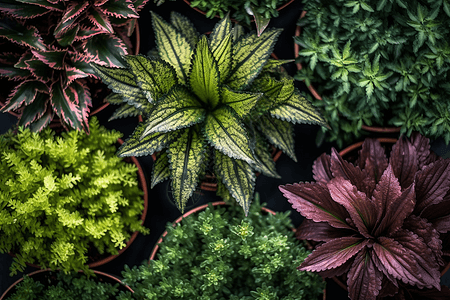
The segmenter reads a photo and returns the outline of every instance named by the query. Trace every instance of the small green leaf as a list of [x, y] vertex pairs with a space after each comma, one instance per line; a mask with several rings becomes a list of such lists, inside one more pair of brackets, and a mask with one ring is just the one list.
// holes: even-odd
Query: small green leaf
[[179, 81], [184, 84], [188, 82], [188, 75], [190, 67], [191, 57], [193, 50], [185, 36], [176, 30], [176, 28], [162, 20], [158, 15], [152, 12], [152, 22], [156, 37], [156, 43], [160, 57], [171, 65], [176, 71]]
[[235, 92], [224, 86], [221, 91], [222, 91], [222, 104], [226, 104], [234, 110], [241, 118], [247, 115], [251, 111], [258, 101], [262, 94], [262, 93], [239, 92]]
[[171, 89], [177, 82], [177, 78], [174, 70], [168, 63], [160, 59], [150, 59], [142, 55], [132, 56], [131, 55], [124, 57], [135, 77], [137, 83], [147, 98], [151, 103], [157, 100]]
[[152, 188], [157, 184], [169, 178], [170, 176], [170, 170], [168, 157], [167, 152], [163, 151], [156, 154], [156, 160], [153, 165], [151, 179], [151, 188]]
[[253, 163], [253, 155], [250, 146], [250, 142], [245, 129], [240, 119], [234, 111], [226, 106], [223, 106], [208, 114], [205, 121], [204, 133], [206, 138], [214, 147], [230, 157], [244, 160], [250, 163]]
[[194, 57], [192, 63], [192, 68], [189, 77], [189, 82], [193, 92], [199, 99], [212, 108], [216, 107], [220, 101], [219, 90], [218, 88], [219, 84], [219, 70], [216, 62], [209, 48], [206, 36], [202, 36], [194, 52]]
[[155, 106], [150, 112], [150, 116], [146, 123], [146, 128], [142, 135], [143, 136], [157, 132], [166, 132], [188, 127], [201, 122], [204, 120], [206, 112], [195, 96], [192, 95], [187, 89], [180, 85], [177, 85], [159, 102]]
[[296, 162], [297, 160], [295, 155], [293, 134], [294, 132], [293, 126], [291, 123], [276, 119], [267, 116], [263, 116], [259, 119], [257, 124], [261, 131], [269, 141], [272, 144], [279, 148]]
[[194, 48], [198, 41], [198, 33], [193, 25], [189, 19], [182, 15], [176, 12], [172, 11], [171, 14], [171, 22], [174, 27], [180, 32], [185, 35], [185, 36], [189, 43], [192, 48]]
[[180, 137], [170, 144], [168, 148], [168, 156], [170, 165], [172, 182], [172, 187], [173, 195], [176, 201], [178, 209], [183, 213], [185, 205], [197, 186], [199, 181], [199, 175], [206, 166], [203, 162], [205, 142], [203, 138], [198, 134], [195, 127], [191, 127], [184, 130]]
[[229, 156], [223, 154], [219, 151], [215, 150], [214, 161], [215, 171], [232, 196], [244, 210], [246, 216], [247, 215], [253, 195], [256, 176], [251, 166], [246, 162], [242, 160], [230, 158]]

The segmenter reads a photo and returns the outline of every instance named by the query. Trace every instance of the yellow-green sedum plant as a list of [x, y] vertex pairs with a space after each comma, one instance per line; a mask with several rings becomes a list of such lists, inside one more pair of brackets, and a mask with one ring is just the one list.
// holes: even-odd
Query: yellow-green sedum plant
[[183, 212], [186, 203], [193, 193], [206, 170], [212, 170], [219, 179], [218, 194], [227, 199], [233, 198], [248, 212], [254, 190], [255, 170], [272, 177], [279, 177], [269, 151], [268, 141], [286, 153], [295, 160], [292, 123], [326, 124], [311, 104], [294, 87], [292, 78], [278, 69], [280, 65], [290, 61], [269, 59], [281, 29], [268, 29], [259, 38], [255, 33], [244, 35], [240, 26], [233, 28], [228, 17], [221, 20], [214, 28], [209, 38], [198, 34], [188, 19], [173, 12], [170, 25], [153, 13], [153, 21], [159, 57], [125, 56], [129, 68], [115, 69], [93, 64], [97, 74], [117, 95], [111, 97], [113, 103], [124, 103], [112, 117], [117, 118], [140, 113], [144, 116], [144, 120], [119, 150], [119, 156], [139, 156], [157, 153], [152, 175], [152, 186], [170, 177], [172, 181], [172, 190], [179, 209]]

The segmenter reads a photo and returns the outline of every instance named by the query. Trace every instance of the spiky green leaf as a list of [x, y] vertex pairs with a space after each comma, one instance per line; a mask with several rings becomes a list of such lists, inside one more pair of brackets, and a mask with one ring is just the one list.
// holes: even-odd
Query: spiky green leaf
[[228, 76], [231, 69], [232, 57], [232, 29], [230, 20], [229, 20], [228, 16], [216, 24], [210, 36], [210, 47], [219, 69], [220, 77], [220, 82], [224, 82]]
[[130, 156], [137, 156], [135, 157], [151, 155], [156, 152], [160, 151], [168, 146], [178, 135], [176, 132], [172, 132], [164, 133], [158, 132], [141, 138], [142, 134], [145, 129], [145, 124], [140, 122], [132, 134], [120, 147], [117, 153], [117, 155], [121, 157]]
[[176, 71], [179, 81], [184, 84], [188, 82], [188, 73], [189, 73], [191, 57], [193, 50], [185, 36], [178, 32], [175, 27], [167, 23], [156, 14], [152, 12], [152, 21], [155, 34], [158, 51], [160, 57], [171, 65]]
[[214, 147], [230, 157], [244, 160], [250, 163], [254, 162], [252, 151], [250, 147], [250, 141], [247, 135], [247, 133], [240, 119], [232, 109], [226, 106], [223, 106], [208, 114], [205, 121], [204, 129], [204, 133], [207, 139]]
[[301, 96], [299, 92], [295, 91], [291, 98], [274, 108], [270, 110], [270, 114], [275, 117], [288, 122], [294, 123], [299, 123], [316, 124], [324, 126], [328, 126], [326, 122], [315, 108], [305, 97]]
[[135, 76], [137, 83], [150, 102], [155, 101], [163, 95], [169, 92], [170, 88], [177, 83], [177, 77], [172, 67], [166, 62], [160, 59], [150, 59], [142, 55], [134, 56], [129, 56], [125, 57], [131, 71]]
[[194, 96], [185, 88], [183, 86], [177, 85], [169, 92], [165, 98], [156, 104], [150, 113], [151, 116], [146, 123], [146, 128], [142, 135], [144, 136], [156, 132], [166, 132], [188, 127], [203, 121], [205, 117], [206, 112], [195, 96]]
[[222, 98], [222, 103], [227, 105], [233, 109], [241, 118], [247, 115], [251, 111], [258, 101], [262, 94], [262, 93], [238, 92], [233, 91], [226, 87], [221, 88]]
[[263, 68], [263, 71], [268, 71], [273, 70], [284, 64], [293, 62], [296, 60], [292, 59], [288, 60], [279, 59], [269, 59]]
[[244, 37], [238, 40], [233, 50], [234, 54], [232, 68], [227, 83], [232, 89], [238, 90], [247, 87], [259, 74], [266, 63], [268, 58], [271, 53], [281, 31], [281, 29], [272, 29], [265, 31], [259, 38], [254, 34]]
[[153, 165], [151, 179], [151, 188], [152, 188], [157, 184], [169, 178], [170, 176], [170, 167], [167, 152], [163, 151], [156, 154], [156, 160]]
[[269, 141], [270, 143], [274, 145], [279, 149], [280, 149], [295, 161], [297, 160], [295, 155], [293, 133], [294, 135], [293, 125], [287, 122], [267, 116], [263, 116], [258, 120], [257, 124], [261, 131]]
[[184, 35], [191, 46], [193, 49], [195, 46], [198, 41], [198, 33], [193, 25], [189, 19], [182, 15], [176, 12], [172, 11], [171, 14], [171, 24], [180, 32]]
[[168, 148], [168, 154], [171, 173], [173, 195], [177, 204], [178, 209], [183, 212], [186, 203], [191, 196], [198, 184], [199, 179], [199, 175], [205, 167], [203, 161], [205, 141], [198, 133], [195, 127], [191, 127], [184, 130], [180, 137], [170, 144]]
[[206, 104], [213, 108], [220, 102], [219, 91], [219, 72], [217, 64], [209, 48], [206, 37], [202, 36], [194, 52], [194, 57], [192, 63], [192, 69], [189, 78], [190, 87], [197, 97]]
[[119, 108], [117, 108], [108, 120], [109, 121], [117, 119], [119, 119], [127, 117], [135, 117], [140, 115], [140, 111], [138, 110], [133, 106], [125, 103], [126, 104], [122, 104]]
[[265, 140], [260, 134], [256, 132], [255, 157], [258, 164], [252, 165], [256, 170], [269, 177], [278, 178], [282, 177], [276, 172], [275, 163], [272, 157], [270, 150], [269, 145]]
[[214, 161], [215, 171], [232, 196], [244, 210], [246, 216], [247, 215], [253, 195], [256, 176], [251, 166], [246, 162], [242, 160], [230, 158], [229, 156], [223, 154], [219, 151], [215, 151]]

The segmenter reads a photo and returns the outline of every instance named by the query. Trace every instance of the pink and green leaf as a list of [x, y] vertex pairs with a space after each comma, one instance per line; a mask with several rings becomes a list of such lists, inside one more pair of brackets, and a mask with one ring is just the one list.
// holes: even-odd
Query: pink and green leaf
[[122, 57], [123, 56], [128, 54], [125, 45], [122, 40], [114, 36], [104, 34], [100, 34], [92, 37], [86, 41], [85, 45], [85, 49], [88, 54], [94, 57], [96, 63], [110, 67], [125, 67], [126, 64]]
[[35, 18], [46, 14], [50, 12], [49, 9], [41, 6], [24, 4], [18, 1], [3, 0], [0, 6], [0, 11], [7, 13], [15, 18], [22, 19], [26, 19]]
[[35, 57], [48, 66], [53, 69], [62, 70], [66, 65], [64, 61], [65, 58], [67, 54], [67, 51], [63, 50], [45, 51], [41, 51], [31, 50], [31, 51]]
[[45, 128], [52, 120], [54, 116], [54, 113], [49, 105], [47, 105], [48, 103], [45, 104], [46, 109], [44, 113], [36, 118], [36, 120], [30, 124], [30, 130], [34, 132], [38, 132]]
[[47, 66], [44, 62], [41, 61], [36, 58], [31, 59], [25, 62], [25, 63], [32, 74], [37, 80], [44, 82], [48, 82], [51, 78], [53, 70]]
[[61, 121], [68, 125], [72, 128], [80, 130], [83, 128], [82, 123], [83, 119], [79, 107], [79, 99], [78, 95], [71, 90], [66, 90], [62, 85], [61, 81], [57, 81], [52, 84], [50, 98], [52, 107], [55, 112], [61, 119]]
[[74, 26], [73, 27], [63, 34], [57, 37], [58, 44], [64, 47], [66, 47], [72, 44], [77, 37], [78, 31], [79, 33], [80, 25], [78, 24]]
[[49, 96], [48, 94], [40, 93], [38, 93], [35, 98], [33, 102], [26, 106], [24, 108], [20, 117], [18, 124], [20, 126], [28, 127], [31, 123], [43, 116], [47, 109], [48, 102]]
[[6, 104], [2, 107], [0, 111], [5, 112], [14, 110], [18, 109], [24, 105], [27, 106], [31, 104], [35, 99], [38, 94], [48, 92], [48, 88], [45, 84], [39, 81], [33, 80], [28, 80], [22, 82], [14, 88]]
[[124, 1], [107, 1], [106, 3], [99, 7], [99, 8], [104, 14], [117, 18], [138, 18], [139, 16], [135, 9], [134, 8], [133, 3]]
[[64, 8], [64, 3], [63, 5], [62, 1], [54, 1], [40, 0], [16, 0], [19, 2], [29, 4], [37, 5], [37, 6], [45, 8], [51, 11], [62, 11]]
[[83, 82], [79, 81], [74, 81], [68, 86], [69, 90], [68, 92], [69, 98], [78, 99], [78, 105], [81, 116], [81, 120], [82, 128], [89, 134], [89, 125], [88, 120], [90, 109], [92, 106], [92, 99], [88, 88]]
[[25, 26], [11, 20], [7, 18], [2, 18], [4, 19], [0, 19], [0, 37], [4, 37], [14, 43], [24, 46], [39, 50], [45, 50], [46, 46], [43, 41], [36, 27], [32, 26], [25, 27]]
[[103, 30], [107, 33], [109, 33], [114, 34], [114, 30], [109, 20], [108, 16], [103, 13], [97, 8], [93, 8], [92, 10], [91, 8], [88, 18], [92, 24], [93, 24], [102, 30]]
[[76, 39], [77, 40], [84, 40], [89, 39], [96, 35], [104, 33], [105, 32], [101, 30], [94, 26], [93, 27], [81, 26], [80, 29], [77, 34]]

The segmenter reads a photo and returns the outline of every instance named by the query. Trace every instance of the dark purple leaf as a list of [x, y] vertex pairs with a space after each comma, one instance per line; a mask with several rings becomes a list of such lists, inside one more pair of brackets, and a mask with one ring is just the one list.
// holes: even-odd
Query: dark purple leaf
[[351, 236], [357, 233], [357, 231], [348, 229], [338, 228], [333, 227], [326, 222], [315, 222], [309, 219], [304, 219], [301, 224], [297, 229], [296, 233], [296, 237], [301, 240], [308, 240], [320, 242], [323, 241], [327, 241], [344, 236]]
[[432, 158], [430, 161], [430, 153], [431, 155], [430, 148], [429, 139], [423, 136], [417, 132], [413, 132], [410, 137], [411, 144], [415, 147], [417, 154], [418, 161], [418, 165], [419, 169], [421, 169], [426, 165], [434, 161]]
[[320, 181], [325, 183], [329, 181], [333, 178], [330, 167], [331, 167], [331, 157], [328, 155], [324, 153], [315, 160], [313, 164], [313, 177], [315, 181], [321, 182]]
[[352, 185], [350, 181], [346, 180], [341, 177], [337, 177], [328, 182], [327, 185], [332, 199], [346, 208], [352, 220], [361, 234], [367, 238], [371, 238], [370, 231], [376, 223], [376, 216], [377, 208], [373, 202], [363, 193], [357, 190], [356, 186]]
[[414, 181], [415, 174], [418, 170], [418, 160], [417, 153], [415, 147], [411, 144], [407, 138], [403, 136], [397, 142], [393, 147], [391, 152], [390, 159], [390, 164], [392, 168], [395, 175], [398, 179], [402, 188], [405, 189], [411, 185]]
[[362, 249], [367, 245], [367, 242], [360, 238], [356, 237], [340, 237], [342, 238], [334, 239], [319, 246], [306, 258], [298, 269], [302, 271], [322, 271], [336, 268], [342, 265], [357, 254]]
[[[382, 284], [380, 292], [378, 296], [378, 298], [391, 297], [398, 293], [399, 289], [399, 287], [396, 279], [394, 278], [393, 277], [393, 281], [389, 280], [388, 278], [383, 271], [379, 270], [383, 273], [383, 277]], [[373, 259], [377, 256], [372, 256]]]
[[374, 250], [365, 248], [357, 254], [347, 275], [347, 283], [349, 295], [349, 298], [353, 300], [375, 300], [381, 288], [383, 275], [375, 266], [371, 258], [370, 252]]
[[440, 292], [437, 288], [427, 289], [420, 289], [408, 286], [402, 287], [398, 295], [391, 299], [400, 300], [446, 300], [450, 299], [450, 289], [446, 286], [442, 285]]
[[345, 208], [333, 200], [325, 184], [318, 182], [320, 183], [302, 183], [290, 185], [279, 186], [279, 189], [292, 205], [292, 207], [305, 217], [316, 222], [327, 222], [332, 226], [338, 228], [343, 228], [351, 230], [354, 229], [348, 225], [345, 220], [349, 215]]
[[323, 278], [330, 278], [340, 276], [347, 273], [349, 270], [353, 262], [353, 259], [350, 259], [345, 262], [345, 263], [338, 267], [331, 269], [329, 269], [324, 271], [316, 272]]
[[22, 82], [14, 88], [6, 104], [2, 107], [0, 111], [5, 112], [15, 110], [19, 108], [23, 105], [28, 105], [32, 103], [35, 99], [38, 92], [44, 92], [42, 93], [48, 92], [48, 87], [43, 83], [39, 81], [33, 80], [28, 80]]
[[424, 209], [420, 216], [426, 219], [433, 224], [433, 226], [438, 232], [443, 233], [450, 231], [450, 192], [447, 193], [443, 200], [439, 203], [434, 205], [430, 205]]
[[385, 152], [379, 141], [375, 139], [368, 138], [363, 142], [362, 148], [359, 152], [359, 156], [357, 162], [357, 166], [365, 170], [369, 177], [375, 178], [376, 182], [379, 180], [382, 175], [388, 164], [388, 161], [386, 157]]

